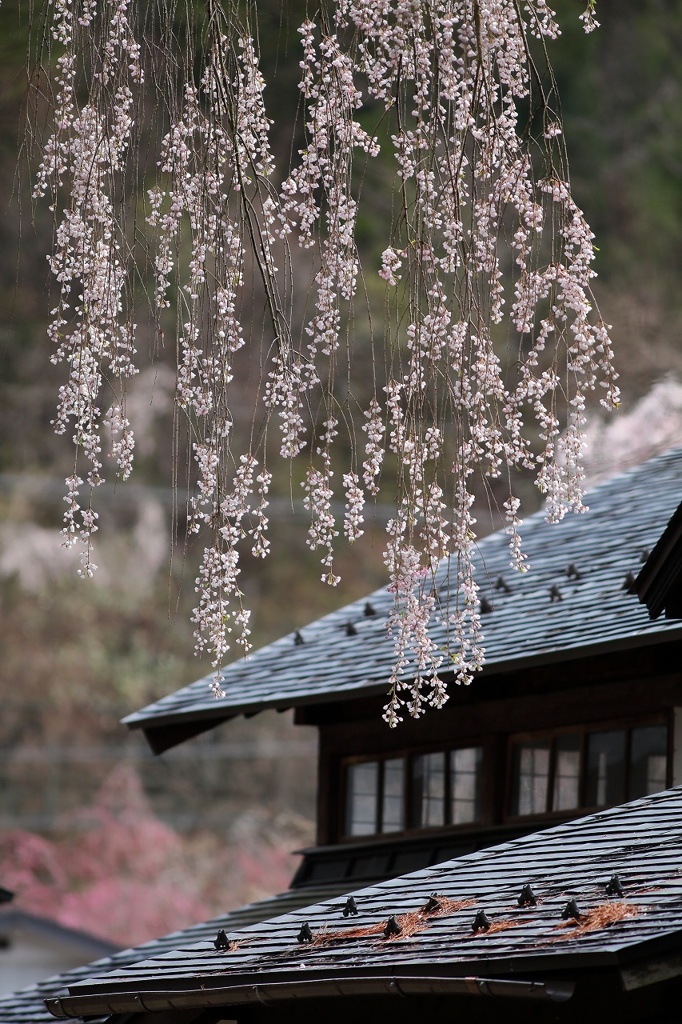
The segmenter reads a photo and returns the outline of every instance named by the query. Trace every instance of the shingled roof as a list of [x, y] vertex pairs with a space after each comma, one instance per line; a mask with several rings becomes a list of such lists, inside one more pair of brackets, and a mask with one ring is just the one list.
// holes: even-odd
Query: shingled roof
[[525, 995], [567, 1000], [586, 971], [614, 972], [625, 990], [660, 980], [664, 960], [667, 978], [682, 975], [682, 789], [678, 788], [355, 892], [352, 900], [336, 897], [253, 926], [227, 929], [225, 937], [215, 936], [70, 987], [66, 993], [48, 1000], [48, 1008], [58, 1017], [203, 1008], [347, 994], [437, 992], [451, 994], [495, 987], [498, 995], [514, 994], [514, 985], [526, 987]]
[[631, 589], [646, 606], [652, 619], [656, 619], [664, 612], [667, 618], [682, 618], [682, 504], [680, 504], [642, 567]]
[[327, 898], [340, 892], [341, 888], [338, 884], [317, 887], [304, 892], [293, 890], [234, 910], [209, 921], [121, 951], [83, 966], [75, 968], [8, 995], [0, 996], [0, 1024], [54, 1024], [54, 1019], [45, 1006], [45, 1000], [56, 996], [66, 988], [91, 977], [98, 976], [134, 963], [202, 942], [210, 942], [220, 929], [232, 930], [245, 927], [273, 915], [278, 915], [309, 902], [311, 898]]
[[[508, 537], [502, 530], [479, 541], [474, 556], [482, 595], [494, 609], [483, 616], [486, 656], [485, 674], [682, 638], [682, 622], [653, 621], [628, 589], [682, 498], [682, 448], [656, 458], [595, 488], [586, 499], [591, 511], [583, 515], [569, 515], [557, 525], [547, 525], [542, 512], [528, 517], [522, 528], [523, 546], [531, 568], [525, 575], [515, 574], [509, 567]], [[226, 696], [216, 701], [209, 691], [210, 677], [203, 678], [124, 719], [129, 728], [143, 728], [156, 753], [235, 715], [384, 693], [393, 663], [393, 643], [385, 632], [393, 598], [384, 588], [312, 623], [298, 634], [287, 636], [224, 668], [221, 677]], [[437, 580], [444, 601], [451, 583], [444, 564]], [[444, 628], [434, 627], [435, 639], [446, 645]]]

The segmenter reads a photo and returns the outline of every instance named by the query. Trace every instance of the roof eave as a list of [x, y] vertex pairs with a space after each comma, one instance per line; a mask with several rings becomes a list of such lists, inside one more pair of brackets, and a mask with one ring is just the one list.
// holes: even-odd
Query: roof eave
[[147, 1013], [188, 1009], [205, 1009], [254, 1003], [265, 1004], [310, 998], [328, 998], [357, 996], [468, 995], [504, 998], [518, 998], [565, 1003], [574, 994], [575, 984], [572, 980], [526, 980], [472, 976], [457, 977], [380, 974], [344, 977], [255, 983], [206, 989], [200, 987], [178, 991], [125, 992], [114, 994], [63, 996], [45, 1000], [45, 1004], [52, 1015], [60, 1019], [130, 1013]]
[[674, 513], [663, 533], [648, 556], [629, 592], [637, 596], [640, 602], [646, 606], [651, 619], [658, 619], [665, 609], [666, 616], [675, 618], [680, 616], [680, 598], [673, 595], [682, 593], [682, 503]]
[[[646, 986], [682, 974], [682, 959], [679, 954], [680, 930], [673, 930], [632, 945], [607, 947], [597, 950], [528, 953], [489, 960], [488, 966], [498, 977], [467, 973], [481, 961], [468, 961], [452, 964], [452, 973], [388, 973], [364, 969], [354, 974], [322, 972], [304, 979], [297, 974], [277, 981], [268, 981], [263, 973], [243, 975], [230, 985], [216, 983], [208, 984], [205, 976], [197, 976], [194, 987], [181, 988], [181, 979], [155, 990], [150, 980], [145, 988], [125, 989], [107, 981], [106, 976], [92, 980], [89, 992], [78, 993], [68, 992], [44, 1000], [46, 1008], [56, 1019], [67, 1019], [229, 1007], [251, 1003], [268, 1004], [311, 998], [319, 999], [355, 996], [469, 995], [565, 1002], [571, 998], [584, 972], [616, 972], [626, 990]], [[434, 965], [425, 963], [422, 968], [426, 971]]]
[[[332, 704], [340, 701], [359, 700], [387, 693], [387, 680], [376, 682], [361, 683], [356, 687], [250, 703], [234, 704], [227, 707], [217, 698], [214, 707], [207, 707], [191, 712], [176, 711], [162, 717], [158, 712], [147, 717], [141, 711], [122, 720], [129, 729], [142, 729], [153, 753], [160, 754], [235, 717], [244, 716], [249, 717], [266, 710], [286, 711], [293, 708]], [[590, 645], [562, 646], [534, 655], [521, 654], [498, 661], [489, 661], [483, 667], [482, 676], [499, 675], [562, 662], [594, 657], [604, 654], [667, 643], [682, 639], [682, 621], [679, 626], [649, 633], [638, 633]], [[453, 678], [453, 674], [442, 673], [446, 683]]]

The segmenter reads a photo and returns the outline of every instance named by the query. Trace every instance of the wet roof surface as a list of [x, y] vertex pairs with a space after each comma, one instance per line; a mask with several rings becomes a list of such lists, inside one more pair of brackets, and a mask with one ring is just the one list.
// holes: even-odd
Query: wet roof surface
[[[131, 993], [193, 991], [201, 1005], [202, 994], [213, 988], [265, 983], [293, 977], [313, 982], [356, 975], [400, 973], [453, 976], [484, 975], [488, 977], [569, 968], [616, 966], [682, 945], [682, 788], [678, 788], [355, 892], [358, 913], [344, 915], [346, 897], [327, 898], [314, 905], [246, 928], [239, 925], [228, 929], [229, 950], [216, 950], [213, 935], [197, 943], [69, 988], [71, 997], [102, 998], [113, 1011], [131, 1009]], [[578, 919], [562, 917], [571, 899], [577, 903]], [[60, 1007], [70, 1015], [79, 1004], [65, 996]], [[474, 930], [474, 922], [483, 911], [490, 927]], [[393, 917], [400, 932], [386, 935]]]
[[[581, 515], [569, 514], [559, 525], [546, 524], [543, 512], [528, 517], [520, 531], [531, 570], [521, 576], [509, 567], [508, 538], [502, 530], [479, 541], [475, 557], [480, 593], [494, 608], [482, 617], [486, 652], [484, 673], [519, 667], [524, 663], [566, 659], [588, 650], [607, 650], [682, 636], [682, 622], [650, 621], [646, 608], [626, 588], [642, 568], [642, 561], [655, 544], [682, 498], [682, 453], [681, 449], [658, 457], [597, 487], [586, 498], [590, 511]], [[208, 688], [212, 677], [205, 677], [124, 719], [130, 727], [156, 727], [198, 719], [221, 718], [269, 707], [281, 708], [384, 691], [393, 666], [393, 642], [385, 633], [393, 598], [384, 588], [301, 629], [302, 644], [291, 634], [225, 667], [221, 675], [226, 697], [215, 701]], [[445, 565], [438, 576], [441, 601], [447, 602], [450, 585]], [[434, 626], [434, 640], [445, 646], [445, 628]], [[510, 592], [496, 586], [502, 576]], [[354, 627], [355, 635], [346, 635], [349, 621]], [[366, 615], [368, 603], [374, 614]]]
[[68, 986], [93, 976], [97, 976], [138, 961], [202, 941], [212, 940], [219, 929], [231, 929], [244, 927], [274, 914], [278, 914], [315, 898], [338, 892], [340, 886], [320, 886], [305, 892], [294, 890], [237, 909], [214, 919], [122, 951], [84, 966], [70, 970], [12, 994], [0, 996], [0, 1024], [46, 1024], [55, 1020], [44, 1005], [44, 1000], [62, 991]]

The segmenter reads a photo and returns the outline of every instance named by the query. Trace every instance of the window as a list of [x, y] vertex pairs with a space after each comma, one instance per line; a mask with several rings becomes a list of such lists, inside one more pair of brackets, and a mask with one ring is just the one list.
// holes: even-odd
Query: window
[[641, 722], [619, 722], [508, 736], [508, 773], [488, 780], [489, 803], [484, 807], [484, 747], [479, 745], [410, 751], [364, 759], [347, 758], [342, 763], [344, 793], [339, 832], [347, 838], [387, 836], [441, 829], [464, 828], [508, 819], [538, 817], [554, 813], [568, 818], [591, 808], [610, 806], [664, 789], [669, 782], [668, 728], [662, 716]]
[[382, 813], [379, 831], [386, 832], [402, 831], [404, 827], [404, 765], [403, 758], [387, 760], [383, 762], [383, 784]]
[[514, 748], [513, 775], [514, 784], [513, 813], [520, 815], [543, 813], [546, 809], [549, 780], [550, 750], [549, 742], [545, 740], [518, 743]]
[[667, 784], [667, 728], [663, 724], [632, 729], [630, 760], [630, 773], [628, 791], [628, 799], [632, 799], [665, 789]]
[[377, 803], [379, 768], [379, 763], [375, 761], [353, 764], [348, 766], [348, 786], [346, 832], [351, 835], [362, 835], [373, 834], [381, 829], [377, 822]]
[[416, 828], [441, 827], [445, 821], [445, 751], [415, 756], [412, 765], [412, 808], [411, 821]]
[[609, 806], [664, 789], [667, 782], [667, 728], [665, 723], [591, 731], [587, 729], [511, 739], [511, 779], [509, 811], [512, 816], [534, 815], [588, 807]]
[[626, 738], [624, 730], [613, 730], [606, 732], [594, 732], [587, 737], [587, 763], [585, 805], [590, 806], [604, 806], [618, 804], [624, 800], [625, 767], [625, 752]]
[[425, 829], [468, 824], [481, 820], [482, 747], [469, 747], [409, 755], [389, 759], [347, 763], [346, 768], [346, 805], [344, 831], [349, 837], [400, 832], [410, 829]]
[[482, 747], [459, 748], [450, 752], [450, 781], [451, 823], [457, 825], [466, 824], [481, 820]]
[[400, 758], [381, 761], [362, 762], [347, 765], [347, 793], [345, 833], [354, 836], [371, 835], [376, 833], [402, 831], [404, 827], [404, 761]]
[[568, 734], [557, 737], [555, 746], [556, 756], [552, 805], [554, 810], [569, 810], [579, 806], [580, 798], [580, 769], [581, 747], [580, 736], [576, 734]]

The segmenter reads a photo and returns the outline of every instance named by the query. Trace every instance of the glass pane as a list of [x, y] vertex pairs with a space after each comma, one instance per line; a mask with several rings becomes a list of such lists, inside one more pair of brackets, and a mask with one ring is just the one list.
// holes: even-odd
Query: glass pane
[[480, 804], [482, 747], [456, 749], [450, 753], [451, 816], [452, 824], [463, 824], [478, 821], [480, 817]]
[[412, 823], [414, 827], [436, 827], [444, 824], [445, 768], [445, 752], [440, 752], [417, 756], [413, 759], [412, 778]]
[[555, 745], [555, 766], [554, 785], [552, 805], [552, 810], [564, 810], [578, 808], [580, 799], [580, 736], [576, 734], [569, 734], [557, 737]]
[[631, 739], [630, 768], [628, 791], [628, 799], [635, 799], [665, 789], [667, 782], [667, 729], [665, 725], [632, 728]]
[[624, 772], [625, 734], [623, 729], [605, 732], [593, 733], [588, 736], [586, 799], [586, 806], [610, 806], [620, 803], [624, 798]]
[[376, 833], [377, 827], [378, 762], [364, 762], [349, 765], [347, 769], [347, 786], [346, 835], [364, 835]]
[[514, 745], [512, 764], [513, 777], [511, 814], [522, 815], [544, 813], [547, 809], [550, 750], [549, 740], [526, 741]]
[[404, 827], [404, 760], [402, 758], [388, 760], [383, 763], [384, 776], [383, 781], [383, 795], [381, 832], [387, 832], [402, 831]]

